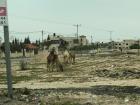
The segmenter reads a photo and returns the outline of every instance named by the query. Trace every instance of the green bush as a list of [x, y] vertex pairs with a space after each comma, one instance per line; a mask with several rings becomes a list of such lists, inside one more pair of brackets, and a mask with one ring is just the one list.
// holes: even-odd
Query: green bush
[[132, 44], [134, 45], [130, 46], [130, 49], [140, 49], [140, 45], [136, 44]]

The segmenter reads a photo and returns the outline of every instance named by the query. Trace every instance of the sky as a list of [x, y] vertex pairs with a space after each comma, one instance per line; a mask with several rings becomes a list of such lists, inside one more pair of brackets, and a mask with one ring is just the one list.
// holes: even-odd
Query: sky
[[[110, 35], [109, 31], [113, 31], [112, 34], [112, 40], [119, 41], [123, 40], [124, 39], [136, 39], [140, 38], [140, 0], [8, 0], [8, 12], [9, 26], [10, 32], [35, 32], [33, 33], [10, 33], [10, 39], [12, 39], [16, 37], [21, 39], [27, 36], [28, 36], [33, 40], [37, 39], [41, 39], [41, 30], [45, 30], [44, 37], [47, 37], [48, 34], [55, 33], [62, 34], [65, 36], [75, 36], [76, 30], [75, 24], [82, 24], [79, 28], [79, 35], [86, 35], [89, 40], [89, 42], [92, 35], [93, 37], [93, 42], [99, 41], [103, 41], [106, 42], [110, 40]], [[1, 38], [3, 35], [1, 32], [0, 34]], [[0, 30], [2, 30], [1, 26]]]

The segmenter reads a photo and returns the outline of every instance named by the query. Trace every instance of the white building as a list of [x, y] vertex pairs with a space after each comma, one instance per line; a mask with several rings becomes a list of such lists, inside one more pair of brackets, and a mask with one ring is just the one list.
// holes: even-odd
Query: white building
[[88, 45], [88, 41], [86, 37], [87, 36], [82, 35], [81, 37], [80, 35], [77, 41], [77, 37], [63, 37], [63, 41], [64, 39], [67, 43], [68, 41], [68, 47], [70, 48], [75, 46], [84, 45]]
[[66, 47], [71, 48], [75, 46], [82, 45], [87, 45], [88, 44], [88, 40], [87, 40], [86, 36], [83, 35], [78, 38], [78, 39], [77, 41], [77, 37], [65, 37], [61, 35], [57, 35], [53, 34], [55, 35], [49, 35], [49, 40], [48, 40], [50, 43], [49, 49], [52, 49], [53, 47], [57, 49], [58, 49], [58, 48], [60, 45], [62, 40], [67, 42], [68, 44], [68, 46]]
[[130, 45], [131, 46], [138, 43], [138, 41], [134, 40], [124, 40], [121, 42], [116, 42], [115, 47], [118, 49], [122, 48], [123, 49], [130, 49]]
[[79, 41], [81, 45], [87, 45], [88, 44], [88, 40], [87, 40], [86, 36], [83, 35], [79, 37]]
[[50, 45], [49, 48], [49, 52], [52, 48], [56, 48], [55, 49], [58, 54], [58, 48], [60, 44], [60, 36], [53, 35], [49, 35], [49, 41]]
[[78, 42], [76, 37], [62, 37], [62, 39], [66, 41], [68, 44], [69, 49], [70, 48], [78, 45]]

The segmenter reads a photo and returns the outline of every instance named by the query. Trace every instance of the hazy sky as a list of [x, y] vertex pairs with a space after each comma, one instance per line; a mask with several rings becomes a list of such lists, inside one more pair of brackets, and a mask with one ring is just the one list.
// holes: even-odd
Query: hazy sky
[[[24, 32], [41, 31], [42, 29], [46, 31], [51, 32], [66, 34], [66, 36], [71, 36], [75, 34], [76, 32], [76, 27], [72, 26], [75, 24], [79, 24], [83, 25], [79, 28], [79, 34], [86, 35], [87, 35], [90, 40], [91, 35], [93, 35], [93, 41], [109, 41], [109, 32], [107, 31], [114, 31], [112, 36], [114, 40], [140, 38], [140, 0], [8, 0], [8, 5], [9, 21], [10, 31]], [[39, 33], [29, 34], [32, 39], [41, 38], [41, 32]], [[10, 34], [10, 37], [19, 37], [19, 38], [27, 36], [27, 35], [14, 34]]]

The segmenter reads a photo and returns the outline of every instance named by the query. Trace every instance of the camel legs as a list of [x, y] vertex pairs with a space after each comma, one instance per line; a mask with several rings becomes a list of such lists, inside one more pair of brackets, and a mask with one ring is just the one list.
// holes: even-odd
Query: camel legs
[[76, 63], [75, 62], [75, 58], [76, 57], [73, 56], [69, 57], [69, 62], [72, 64]]
[[75, 57], [73, 57], [73, 63], [75, 63]]
[[58, 61], [57, 63], [56, 61], [56, 67], [58, 73], [60, 71], [63, 72], [63, 68], [62, 64]]
[[51, 67], [51, 65], [47, 63], [47, 71], [50, 71]]
[[55, 65], [51, 63], [47, 63], [47, 71], [50, 71], [48, 72], [53, 71], [54, 66]]
[[58, 61], [55, 61], [55, 63], [47, 63], [47, 71], [50, 72], [52, 71], [53, 73], [54, 69], [55, 67], [57, 72], [62, 71], [63, 73], [63, 68], [62, 64]]
[[68, 57], [66, 56], [64, 56], [64, 63], [68, 63]]

